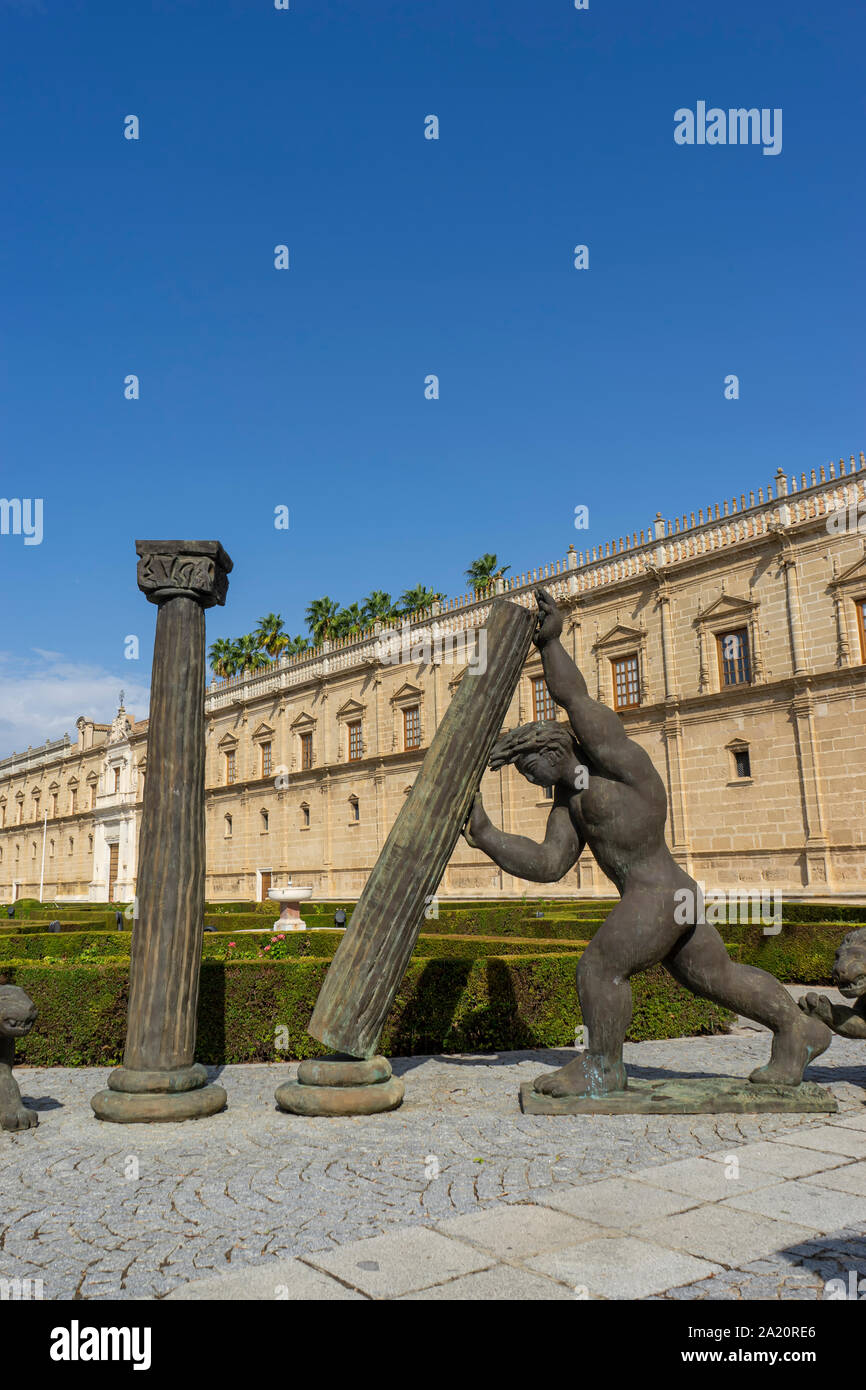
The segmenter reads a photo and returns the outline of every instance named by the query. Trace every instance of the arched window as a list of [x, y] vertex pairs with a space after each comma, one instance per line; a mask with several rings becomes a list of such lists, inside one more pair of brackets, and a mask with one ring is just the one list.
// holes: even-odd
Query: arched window
[[358, 822], [360, 819], [360, 810], [359, 801], [357, 797], [353, 795], [349, 799], [349, 804], [350, 822]]
[[309, 828], [310, 824], [310, 806], [303, 802], [300, 808], [301, 814], [302, 828]]
[[52, 838], [49, 842], [49, 857], [54, 857], [55, 849], [55, 842]]
[[225, 838], [231, 838], [233, 831], [233, 823], [232, 816], [227, 813], [224, 818], [225, 826]]
[[269, 833], [269, 813], [266, 809], [262, 809], [260, 813], [261, 817], [261, 821], [262, 833]]
[[74, 852], [74, 841], [73, 837], [70, 837], [68, 843], [68, 854], [71, 856]]

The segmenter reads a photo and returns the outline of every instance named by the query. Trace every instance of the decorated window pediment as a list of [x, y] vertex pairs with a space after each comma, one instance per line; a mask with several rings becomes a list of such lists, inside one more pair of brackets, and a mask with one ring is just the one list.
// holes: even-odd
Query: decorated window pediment
[[252, 737], [253, 741], [266, 740], [273, 738], [274, 730], [270, 725], [262, 720], [253, 732]]
[[232, 734], [227, 732], [219, 741], [217, 747], [226, 751], [231, 751], [237, 748], [238, 744], [238, 739]]
[[696, 624], [705, 624], [713, 628], [747, 623], [758, 606], [756, 601], [723, 592], [713, 603], [699, 612], [695, 620]]
[[866, 549], [863, 554], [833, 579], [830, 586], [833, 590], [848, 589], [862, 589], [866, 593]]
[[421, 689], [410, 683], [406, 682], [399, 688], [391, 698], [391, 703], [396, 705], [420, 703], [423, 698], [423, 693]]
[[301, 712], [292, 722], [290, 726], [293, 731], [298, 732], [304, 732], [311, 731], [315, 728], [316, 720], [306, 712]]
[[592, 644], [596, 650], [625, 646], [640, 646], [646, 637], [645, 629], [618, 622]]
[[349, 699], [336, 711], [336, 717], [341, 720], [350, 721], [359, 719], [363, 717], [366, 706], [353, 699]]

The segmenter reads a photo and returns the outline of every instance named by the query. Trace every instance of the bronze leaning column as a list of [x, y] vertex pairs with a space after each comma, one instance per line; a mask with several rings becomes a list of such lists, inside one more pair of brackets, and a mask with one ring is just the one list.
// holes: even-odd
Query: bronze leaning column
[[213, 1114], [225, 1107], [226, 1093], [220, 1086], [208, 1084], [206, 1069], [194, 1061], [204, 912], [205, 865], [204, 704], [205, 682], [205, 608], [224, 603], [232, 562], [218, 541], [137, 541], [139, 587], [158, 608], [153, 660], [148, 743], [148, 767], [143, 802], [137, 877], [137, 914], [133, 924], [127, 1027], [123, 1064], [111, 1073], [107, 1088], [92, 1098], [91, 1104], [98, 1118], [118, 1122], [185, 1120]]

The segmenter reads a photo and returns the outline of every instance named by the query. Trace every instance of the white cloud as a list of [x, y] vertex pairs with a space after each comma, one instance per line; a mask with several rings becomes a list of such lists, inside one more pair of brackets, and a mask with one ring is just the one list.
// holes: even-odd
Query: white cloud
[[60, 737], [67, 732], [74, 743], [77, 739], [76, 720], [81, 714], [103, 723], [111, 722], [116, 712], [121, 688], [125, 691], [124, 705], [129, 714], [137, 720], [147, 716], [150, 692], [146, 684], [131, 679], [129, 669], [120, 674], [69, 659], [61, 653], [32, 649], [31, 654], [23, 658], [18, 653], [0, 652], [0, 758]]

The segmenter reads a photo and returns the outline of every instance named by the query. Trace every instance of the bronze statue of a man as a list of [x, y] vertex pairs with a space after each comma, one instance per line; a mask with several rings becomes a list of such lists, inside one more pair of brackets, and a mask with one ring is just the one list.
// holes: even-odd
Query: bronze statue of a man
[[796, 1086], [801, 1082], [806, 1065], [828, 1048], [832, 1035], [824, 1023], [801, 1012], [780, 982], [763, 970], [732, 961], [715, 927], [699, 920], [684, 925], [678, 907], [687, 889], [698, 903], [701, 890], [673, 859], [664, 840], [667, 802], [664, 786], [647, 753], [628, 736], [618, 715], [588, 695], [585, 680], [561, 644], [562, 617], [548, 592], [538, 590], [539, 617], [535, 637], [550, 695], [568, 716], [570, 727], [552, 722], [524, 725], [503, 736], [492, 752], [492, 770], [511, 762], [533, 784], [556, 788], [543, 844], [494, 828], [477, 796], [464, 833], [468, 843], [484, 852], [506, 872], [531, 881], [552, 882], [566, 874], [588, 843], [601, 869], [616, 886], [621, 898], [581, 956], [577, 971], [578, 996], [588, 1035], [588, 1048], [565, 1066], [535, 1080], [536, 1091], [555, 1097], [607, 1094], [627, 1087], [622, 1045], [632, 1016], [631, 976], [659, 962], [690, 991], [764, 1024], [774, 1033], [770, 1062], [750, 1075], [753, 1083]]

